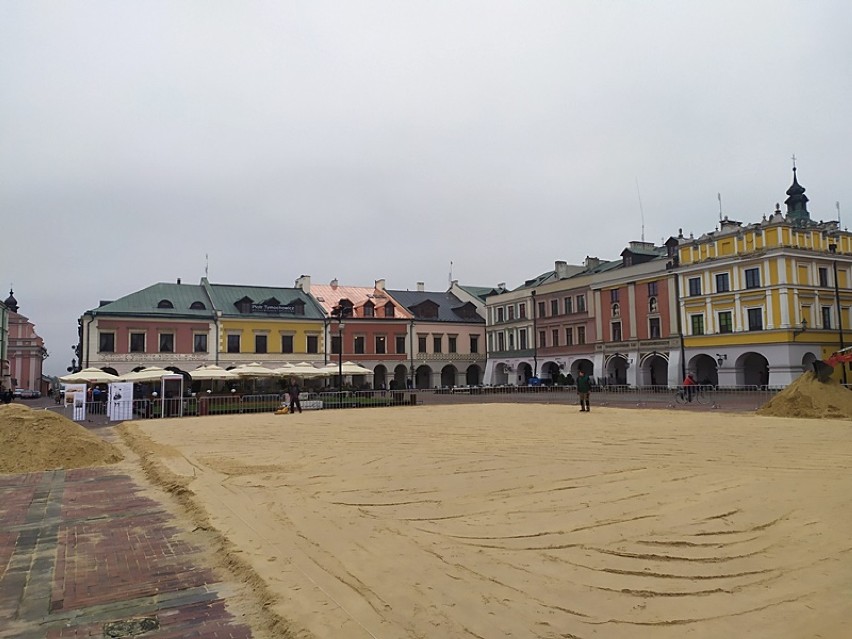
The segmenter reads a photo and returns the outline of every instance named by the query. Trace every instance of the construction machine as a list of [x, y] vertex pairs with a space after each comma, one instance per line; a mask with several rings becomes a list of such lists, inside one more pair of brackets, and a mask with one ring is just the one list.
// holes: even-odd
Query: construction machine
[[834, 366], [839, 363], [852, 362], [852, 345], [837, 351], [824, 360], [817, 360], [813, 362], [813, 367], [815, 375], [820, 382], [826, 382], [831, 376], [834, 370]]

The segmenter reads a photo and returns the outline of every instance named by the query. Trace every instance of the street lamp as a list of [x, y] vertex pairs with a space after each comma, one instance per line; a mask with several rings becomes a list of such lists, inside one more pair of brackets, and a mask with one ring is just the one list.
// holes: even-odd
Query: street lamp
[[537, 372], [537, 319], [536, 296], [536, 289], [531, 290], [532, 306], [533, 332], [532, 338], [533, 346], [534, 369], [534, 373], [533, 377], [538, 377]]
[[352, 311], [351, 307], [336, 305], [331, 312], [331, 317], [337, 322], [338, 328], [338, 390], [342, 392], [343, 378], [342, 368], [343, 358], [343, 330], [345, 325], [344, 321], [345, 317], [351, 315]]

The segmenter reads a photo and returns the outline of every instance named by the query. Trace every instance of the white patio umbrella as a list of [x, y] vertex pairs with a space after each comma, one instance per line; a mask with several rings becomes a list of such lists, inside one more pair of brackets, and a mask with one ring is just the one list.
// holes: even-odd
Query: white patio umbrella
[[226, 370], [216, 365], [210, 365], [206, 366], [202, 366], [188, 373], [194, 381], [209, 380], [226, 380], [235, 379], [238, 377], [234, 372]]
[[119, 381], [119, 377], [106, 372], [100, 369], [91, 367], [84, 369], [78, 372], [66, 375], [59, 378], [61, 382], [70, 383], [89, 383], [94, 384], [109, 383]]
[[120, 376], [120, 381], [133, 382], [140, 382], [157, 381], [166, 375], [172, 375], [177, 374], [172, 371], [157, 367], [149, 367], [140, 371], [128, 373]]
[[[342, 363], [342, 375], [364, 375], [373, 374], [372, 370], [350, 361], [347, 361]], [[329, 361], [329, 363], [321, 369], [333, 375], [337, 375], [340, 369], [340, 365]]]
[[325, 377], [329, 375], [328, 371], [317, 368], [305, 362], [303, 362], [296, 365], [285, 366], [275, 370], [285, 376], [291, 376], [300, 377], [305, 379]]
[[240, 377], [272, 377], [280, 375], [274, 371], [275, 370], [265, 367], [255, 361], [251, 363], [238, 366], [230, 371], [231, 372]]

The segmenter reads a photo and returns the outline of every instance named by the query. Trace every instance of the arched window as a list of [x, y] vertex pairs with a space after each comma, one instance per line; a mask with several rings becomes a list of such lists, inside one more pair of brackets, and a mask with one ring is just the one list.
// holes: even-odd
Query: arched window
[[658, 312], [658, 307], [657, 298], [655, 297], [650, 297], [649, 300], [649, 311], [650, 313], [654, 313]]
[[195, 301], [190, 305], [190, 309], [195, 310], [206, 310], [206, 307], [204, 303], [199, 301]]
[[164, 299], [159, 301], [157, 308], [167, 309], [171, 309], [175, 307], [174, 306], [172, 302], [166, 299]]
[[612, 317], [619, 317], [620, 315], [620, 305], [617, 303], [613, 303], [612, 306]]

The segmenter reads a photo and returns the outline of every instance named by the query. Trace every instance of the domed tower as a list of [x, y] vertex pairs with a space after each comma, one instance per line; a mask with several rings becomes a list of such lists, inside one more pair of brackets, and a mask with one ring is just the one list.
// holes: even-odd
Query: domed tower
[[8, 298], [4, 301], [4, 305], [12, 312], [18, 313], [18, 304], [13, 294], [13, 290], [11, 288]]
[[805, 194], [805, 188], [800, 185], [797, 180], [795, 163], [793, 169], [793, 183], [785, 193], [789, 196], [785, 201], [787, 208], [787, 212], [786, 216], [794, 225], [801, 226], [806, 226], [811, 222], [807, 206], [808, 198]]

